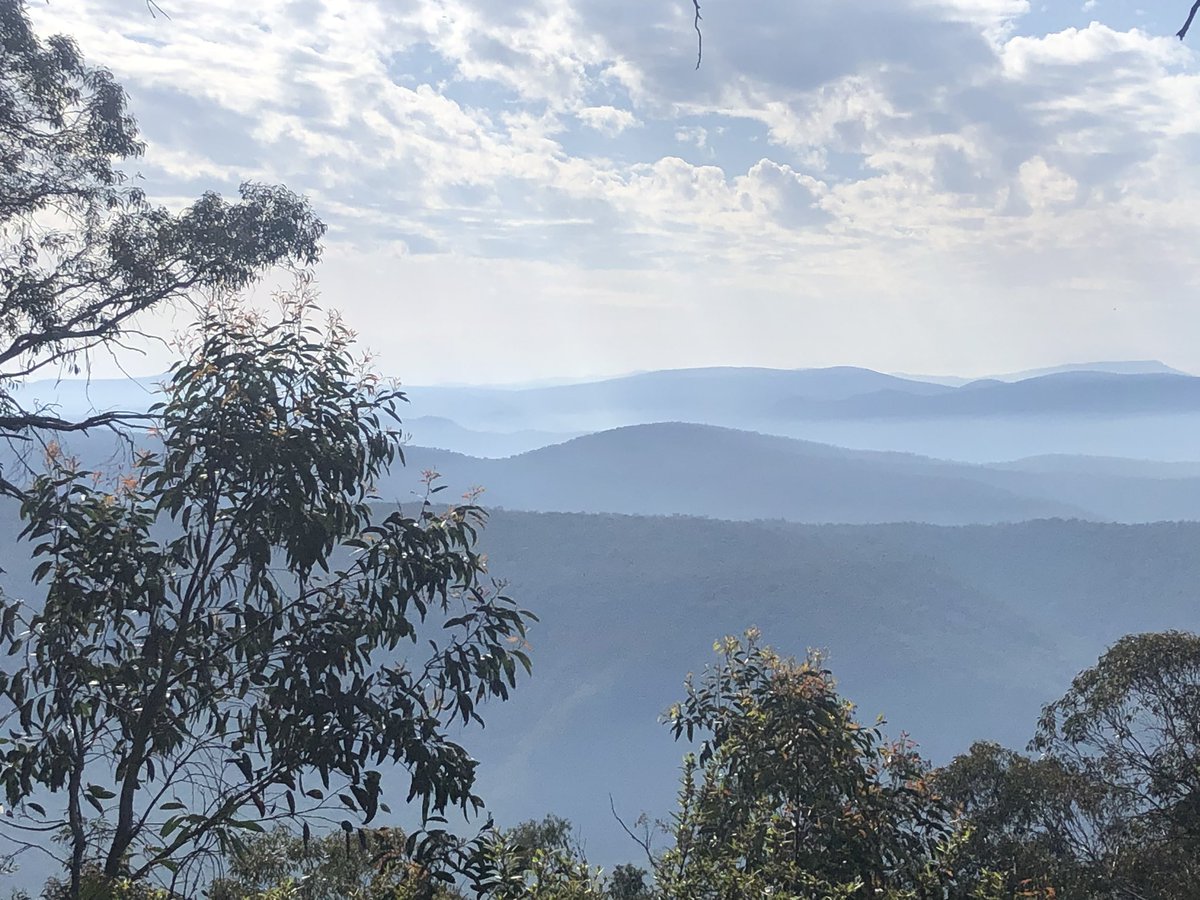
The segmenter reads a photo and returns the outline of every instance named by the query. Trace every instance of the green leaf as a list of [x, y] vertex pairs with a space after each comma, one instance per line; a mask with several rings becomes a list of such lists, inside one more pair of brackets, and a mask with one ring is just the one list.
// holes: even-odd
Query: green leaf
[[164, 840], [180, 826], [186, 819], [180, 816], [174, 816], [165, 821], [159, 832], [161, 838]]

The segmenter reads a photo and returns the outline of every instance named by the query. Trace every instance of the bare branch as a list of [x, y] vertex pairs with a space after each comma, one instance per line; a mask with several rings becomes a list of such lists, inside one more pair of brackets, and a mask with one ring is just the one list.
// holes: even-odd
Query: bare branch
[[1186, 20], [1181, 29], [1177, 32], [1177, 36], [1180, 40], [1184, 39], [1188, 32], [1198, 11], [1200, 11], [1200, 0], [1196, 0], [1192, 6]]
[[0, 431], [36, 429], [58, 432], [68, 432], [85, 431], [93, 428], [110, 427], [140, 421], [153, 421], [153, 415], [124, 411], [112, 411], [96, 414], [78, 421], [72, 421], [53, 416], [38, 414], [23, 414], [15, 416], [0, 416]]
[[628, 836], [643, 849], [652, 871], [655, 867], [656, 863], [652, 850], [650, 840], [648, 835], [641, 837], [634, 833], [617, 812], [615, 808], [615, 803], [610, 793], [610, 808], [615, 819]]

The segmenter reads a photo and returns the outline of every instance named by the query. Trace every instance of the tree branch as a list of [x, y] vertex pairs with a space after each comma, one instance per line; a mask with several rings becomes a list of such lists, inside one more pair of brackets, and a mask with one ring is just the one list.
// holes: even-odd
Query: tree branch
[[120, 424], [138, 421], [152, 421], [154, 417], [148, 414], [125, 411], [112, 411], [94, 415], [79, 421], [72, 421], [53, 416], [38, 414], [22, 414], [14, 416], [0, 416], [0, 432], [35, 429], [58, 432], [68, 432], [83, 431], [100, 427], [112, 427]]
[[637, 836], [616, 811], [615, 806], [615, 801], [610, 793], [610, 808], [614, 817], [621, 827], [630, 838], [642, 848], [645, 853], [652, 871], [655, 869], [657, 864], [653, 854], [649, 837], [641, 838]]
[[1184, 39], [1196, 16], [1198, 11], [1200, 11], [1200, 0], [1196, 0], [1192, 6], [1186, 20], [1181, 29], [1177, 32], [1177, 36], [1180, 40]]

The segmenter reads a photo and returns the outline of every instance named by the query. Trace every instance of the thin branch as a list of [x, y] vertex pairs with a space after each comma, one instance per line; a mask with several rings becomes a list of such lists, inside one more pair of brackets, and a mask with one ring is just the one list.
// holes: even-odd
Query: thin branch
[[[695, 8], [694, 26], [697, 36], [697, 46], [698, 50], [696, 67], [697, 71], [701, 67], [703, 47], [702, 45], [703, 37], [700, 25], [701, 19], [701, 14], [699, 0], [693, 0], [694, 10]], [[1196, 11], [1196, 7], [1193, 7], [1192, 15], [1194, 16]], [[1197, 0], [1196, 6], [1200, 6], [1200, 0]], [[1184, 25], [1184, 31], [1185, 33], [1188, 25]], [[1188, 24], [1191, 22], [1191, 17], [1189, 17]], [[1184, 32], [1180, 32], [1181, 39]]]
[[1191, 7], [1189, 14], [1184, 24], [1177, 34], [1177, 36], [1180, 40], [1184, 39], [1195, 18], [1200, 7], [1200, 0], [1196, 0]]
[[154, 415], [125, 411], [113, 411], [94, 415], [79, 421], [72, 421], [53, 416], [37, 414], [0, 416], [0, 432], [35, 429], [59, 432], [68, 432], [85, 431], [95, 428], [116, 426], [122, 424], [144, 421], [154, 421]]
[[610, 793], [610, 808], [614, 817], [629, 837], [643, 849], [647, 857], [651, 870], [655, 869], [656, 864], [650, 844], [649, 838], [639, 838], [628, 826], [617, 812], [615, 808], [615, 803]]

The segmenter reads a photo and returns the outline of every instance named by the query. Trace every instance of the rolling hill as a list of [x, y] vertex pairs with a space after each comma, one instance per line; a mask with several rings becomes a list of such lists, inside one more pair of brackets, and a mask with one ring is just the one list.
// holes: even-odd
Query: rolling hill
[[911, 521], [939, 524], [984, 524], [1054, 517], [1126, 522], [1200, 519], [1200, 467], [1140, 462], [1058, 458], [1053, 465], [1035, 460], [995, 467], [942, 461], [908, 454], [851, 450], [792, 439], [702, 425], [662, 423], [613, 429], [503, 459], [482, 459], [414, 447], [407, 451], [409, 467], [383, 484], [387, 497], [406, 498], [419, 471], [432, 468], [442, 474], [453, 494], [482, 485], [486, 504], [507, 508], [544, 511], [698, 515], [726, 519], [777, 519], [814, 523], [869, 523]]
[[[937, 524], [988, 524], [1054, 517], [1132, 523], [1172, 520], [1200, 520], [1200, 465], [1075, 457], [1034, 458], [996, 466], [952, 462], [903, 453], [853, 450], [818, 443], [711, 426], [675, 422], [621, 427], [502, 458], [483, 458], [419, 446], [405, 447], [406, 467], [397, 467], [377, 485], [382, 498], [404, 502], [418, 491], [423, 470], [439, 471], [451, 497], [480, 486], [487, 506], [536, 511], [700, 516], [736, 520], [777, 519], [797, 522], [863, 524], [910, 521]], [[106, 432], [64, 439], [64, 446], [88, 468], [111, 472], [128, 465], [128, 451]], [[10, 460], [4, 470], [17, 474]]]
[[[455, 494], [483, 485], [487, 504], [509, 508], [546, 511], [697, 515], [729, 519], [775, 518], [809, 522], [859, 522], [920, 521], [947, 524], [1010, 521], [1050, 517], [1095, 517], [1089, 510], [1064, 502], [1023, 494], [1003, 485], [987, 483], [971, 467], [896, 454], [853, 451], [779, 437], [701, 425], [666, 423], [616, 428], [504, 459], [487, 460], [414, 448], [406, 451], [410, 469], [382, 486], [402, 498], [415, 470], [435, 469]], [[995, 480], [1021, 482], [1023, 476], [998, 473]]]

